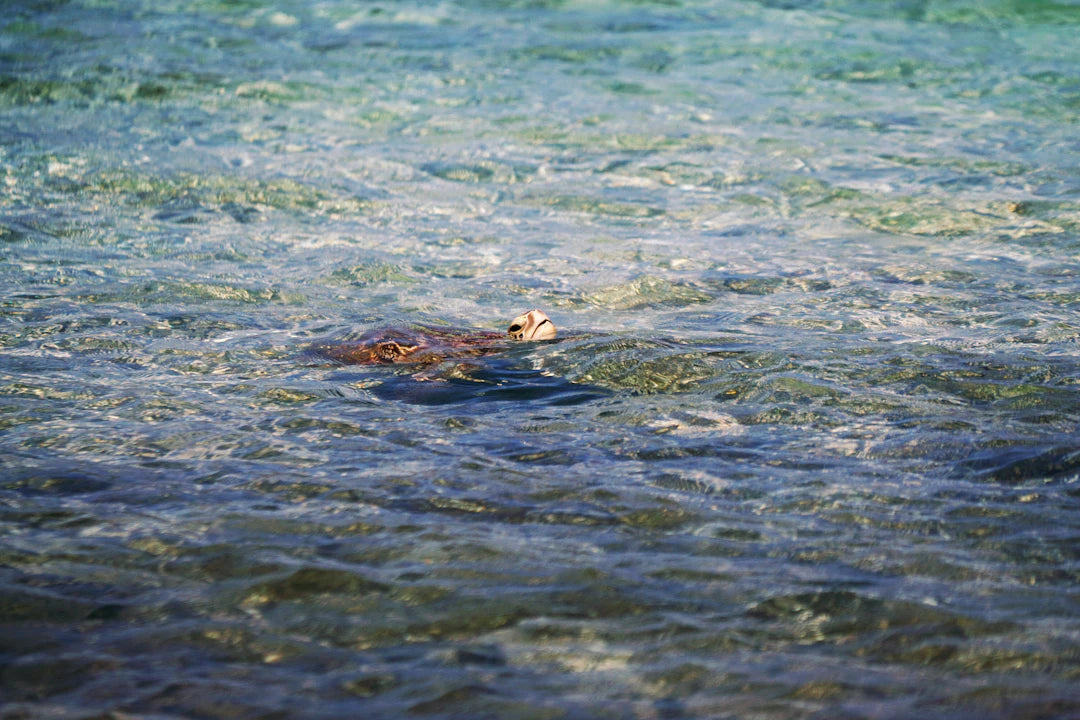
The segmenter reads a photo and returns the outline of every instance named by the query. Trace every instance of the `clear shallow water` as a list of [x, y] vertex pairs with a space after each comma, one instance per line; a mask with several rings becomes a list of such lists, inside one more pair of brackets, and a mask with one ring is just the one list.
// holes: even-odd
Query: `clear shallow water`
[[[1080, 60], [1075, 2], [661, 2], [657, 3], [25, 3], [6, 13], [0, 31], [0, 468], [0, 674], [4, 717], [95, 717], [107, 712], [166, 717], [711, 717], [1068, 717], [1080, 714], [1080, 458], [1078, 420]], [[437, 323], [496, 330], [527, 307], [543, 307], [565, 331], [561, 342], [523, 347], [469, 369], [450, 361], [421, 383], [404, 371], [323, 365], [302, 352], [310, 341], [390, 324]]]

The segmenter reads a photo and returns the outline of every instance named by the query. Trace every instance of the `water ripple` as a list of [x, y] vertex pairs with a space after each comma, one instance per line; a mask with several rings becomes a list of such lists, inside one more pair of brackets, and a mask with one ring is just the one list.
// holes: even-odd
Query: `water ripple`
[[[577, 717], [1065, 717], [1077, 715], [1078, 335], [1077, 11], [1063, 2], [900, 3], [691, 0], [680, 3], [461, 1], [449, 3], [124, 3], [22, 3], [0, 29], [0, 617], [4, 718], [138, 715], [212, 718], [380, 716]], [[415, 366], [340, 366], [305, 351], [323, 338], [356, 339], [374, 327], [438, 325], [493, 332], [532, 306], [546, 310], [560, 329], [559, 340]]]

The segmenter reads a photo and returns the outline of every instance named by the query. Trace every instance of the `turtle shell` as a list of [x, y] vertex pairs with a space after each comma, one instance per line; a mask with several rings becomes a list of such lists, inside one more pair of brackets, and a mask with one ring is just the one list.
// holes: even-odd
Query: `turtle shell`
[[556, 336], [555, 326], [542, 311], [534, 309], [514, 318], [505, 334], [488, 331], [464, 331], [455, 328], [423, 325], [406, 328], [383, 328], [367, 332], [354, 341], [316, 343], [310, 348], [315, 353], [345, 364], [437, 364], [447, 359], [476, 357], [507, 349], [512, 341], [534, 341], [553, 340]]
[[506, 334], [483, 331], [463, 331], [451, 328], [422, 326], [411, 328], [382, 328], [370, 331], [353, 341], [326, 343], [318, 343], [312, 347], [312, 351], [344, 364], [374, 365], [379, 364], [436, 364], [447, 359], [476, 357], [506, 349], [510, 345]]

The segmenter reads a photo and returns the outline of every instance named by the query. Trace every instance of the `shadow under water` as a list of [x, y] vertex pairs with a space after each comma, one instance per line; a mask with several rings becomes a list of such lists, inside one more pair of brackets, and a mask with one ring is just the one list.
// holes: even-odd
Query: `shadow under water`
[[519, 358], [511, 358], [487, 359], [464, 365], [451, 360], [437, 367], [405, 372], [383, 366], [341, 369], [328, 378], [331, 382], [363, 383], [367, 391], [381, 400], [421, 405], [445, 405], [490, 402], [527, 402], [558, 406], [581, 404], [612, 395], [612, 391], [602, 388], [578, 384], [533, 368], [521, 366]]

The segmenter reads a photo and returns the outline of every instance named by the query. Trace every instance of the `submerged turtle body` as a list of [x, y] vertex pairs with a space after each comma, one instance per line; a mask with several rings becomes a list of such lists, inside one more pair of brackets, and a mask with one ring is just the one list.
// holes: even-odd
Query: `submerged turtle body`
[[507, 349], [512, 341], [550, 340], [556, 338], [556, 329], [547, 316], [540, 310], [532, 310], [514, 319], [506, 333], [486, 331], [466, 331], [442, 327], [386, 328], [370, 331], [354, 341], [342, 343], [318, 343], [311, 348], [316, 353], [345, 364], [434, 364], [450, 358], [466, 358], [483, 356]]

